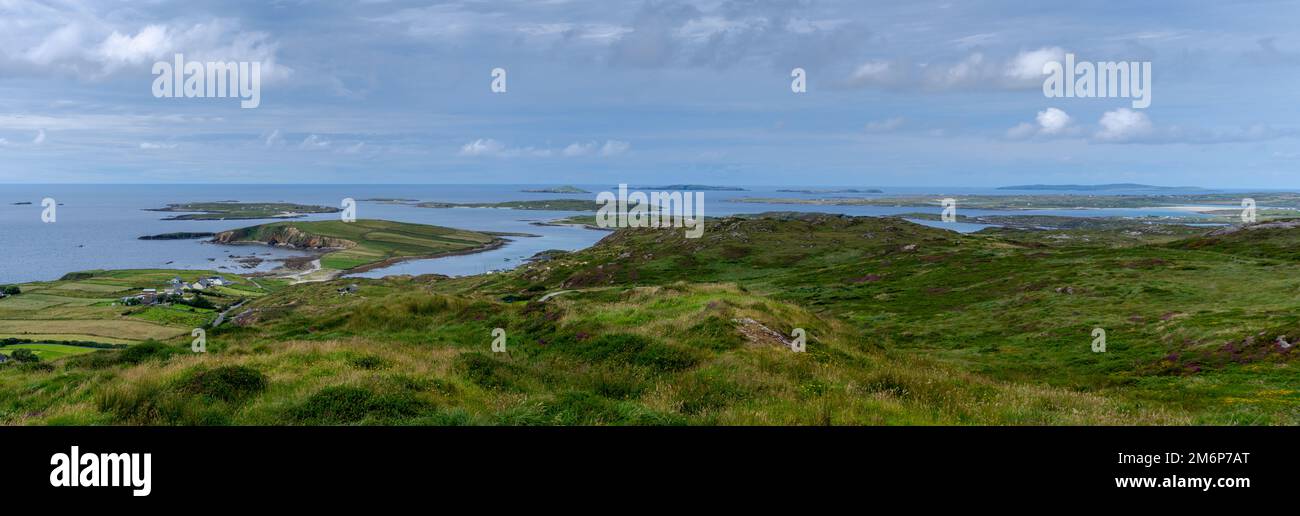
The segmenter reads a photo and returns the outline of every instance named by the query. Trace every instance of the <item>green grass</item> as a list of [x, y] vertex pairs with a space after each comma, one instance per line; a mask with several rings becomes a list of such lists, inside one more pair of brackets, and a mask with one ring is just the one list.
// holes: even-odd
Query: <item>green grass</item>
[[33, 343], [31, 344], [17, 344], [0, 347], [0, 352], [10, 356], [14, 350], [23, 349], [32, 350], [40, 359], [45, 361], [58, 359], [69, 356], [92, 352], [97, 350], [93, 348], [60, 344]]
[[[1300, 341], [1300, 263], [1289, 251], [1298, 231], [1246, 230], [1225, 238], [1202, 235], [1212, 228], [1136, 231], [1132, 225], [1061, 221], [1058, 229], [989, 231], [963, 235], [891, 218], [785, 214], [780, 216], [710, 219], [702, 239], [685, 239], [680, 231], [619, 230], [588, 250], [558, 254], [502, 274], [447, 279], [435, 276], [340, 280], [284, 286], [250, 301], [240, 322], [209, 332], [207, 355], [188, 353], [188, 334], [118, 351], [99, 351], [52, 361], [52, 370], [0, 369], [0, 422], [11, 424], [235, 424], [239, 425], [466, 424], [552, 425], [873, 424], [1109, 425], [1116, 424], [1300, 424], [1300, 377], [1293, 353], [1275, 343]], [[1099, 326], [1107, 331], [1107, 353], [1091, 352], [1091, 331]], [[805, 330], [807, 353], [793, 353], [784, 343], [798, 329]], [[507, 330], [506, 353], [491, 352], [494, 328]], [[394, 233], [392, 229], [362, 226], [346, 231]], [[355, 282], [356, 295], [340, 295], [337, 288]], [[55, 307], [34, 312], [86, 309]], [[388, 238], [397, 247], [411, 242]]]

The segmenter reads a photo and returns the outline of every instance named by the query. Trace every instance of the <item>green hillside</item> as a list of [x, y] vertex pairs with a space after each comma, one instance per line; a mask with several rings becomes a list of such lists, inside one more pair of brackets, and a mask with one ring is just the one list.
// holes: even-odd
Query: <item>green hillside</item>
[[[1032, 424], [1300, 424], [1300, 380], [1290, 343], [1300, 339], [1299, 263], [1252, 249], [1285, 247], [1300, 229], [1280, 228], [1228, 233], [1241, 245], [1190, 246], [1216, 229], [1179, 227], [1142, 233], [1126, 225], [1058, 224], [1063, 228], [959, 234], [891, 218], [782, 213], [775, 216], [711, 219], [702, 239], [685, 239], [680, 231], [618, 230], [587, 251], [554, 253], [507, 273], [449, 279], [434, 276], [307, 283], [280, 288], [241, 307], [228, 324], [210, 333], [207, 355], [186, 353], [187, 337], [53, 360], [48, 371], [21, 365], [0, 370], [0, 422], [20, 424]], [[491, 352], [495, 328], [506, 331], [506, 353]], [[1106, 352], [1092, 351], [1094, 328], [1107, 332]], [[806, 336], [806, 353], [790, 349], [797, 328]], [[1124, 238], [1076, 238], [1108, 232], [1125, 232]], [[314, 234], [336, 239], [349, 236], [327, 230]]]

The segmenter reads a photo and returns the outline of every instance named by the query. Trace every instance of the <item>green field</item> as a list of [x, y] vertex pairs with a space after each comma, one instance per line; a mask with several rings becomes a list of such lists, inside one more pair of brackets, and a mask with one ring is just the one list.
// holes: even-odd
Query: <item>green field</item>
[[31, 350], [43, 361], [53, 360], [75, 355], [96, 351], [98, 350], [94, 348], [59, 344], [35, 343], [31, 344], [17, 344], [8, 346], [0, 347], [0, 353], [10, 355], [14, 350], [23, 349]]
[[259, 297], [285, 283], [281, 281], [261, 279], [256, 283], [236, 275], [209, 271], [191, 271], [160, 269], [90, 271], [70, 273], [58, 281], [21, 284], [22, 294], [0, 299], [0, 338], [8, 337], [54, 341], [90, 341], [112, 344], [135, 343], [152, 339], [166, 339], [189, 334], [192, 329], [207, 324], [215, 317], [215, 310], [178, 305], [129, 307], [122, 305], [120, 298], [137, 294], [145, 288], [163, 289], [174, 276], [191, 283], [203, 277], [220, 276], [233, 283], [227, 286], [208, 289], [204, 296], [218, 305], [235, 303], [242, 299]]

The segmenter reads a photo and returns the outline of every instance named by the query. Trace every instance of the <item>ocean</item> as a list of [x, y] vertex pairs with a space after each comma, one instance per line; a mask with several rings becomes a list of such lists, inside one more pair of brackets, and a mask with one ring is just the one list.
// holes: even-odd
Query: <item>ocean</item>
[[[160, 220], [178, 213], [146, 211], [173, 203], [225, 201], [282, 202], [339, 207], [343, 198], [358, 200], [358, 218], [391, 220], [476, 230], [533, 234], [537, 237], [512, 237], [506, 246], [481, 253], [404, 262], [359, 274], [366, 277], [435, 273], [459, 276], [511, 269], [543, 250], [577, 250], [591, 246], [609, 233], [583, 228], [532, 224], [591, 212], [515, 210], [484, 208], [427, 208], [367, 201], [362, 199], [396, 198], [459, 203], [568, 198], [594, 200], [595, 194], [528, 193], [520, 190], [544, 188], [538, 185], [295, 185], [273, 184], [245, 185], [52, 185], [0, 184], [0, 237], [6, 257], [0, 268], [0, 284], [57, 279], [70, 272], [97, 269], [153, 268], [208, 269], [237, 273], [264, 271], [279, 265], [271, 260], [301, 254], [291, 250], [257, 246], [223, 246], [199, 240], [138, 240], [140, 236], [176, 232], [216, 232], [274, 221], [270, 220], [182, 221]], [[811, 194], [782, 192], [778, 189], [833, 187], [745, 186], [746, 191], [705, 191], [705, 216], [774, 211], [802, 211], [876, 216], [926, 211], [915, 207], [776, 205], [725, 202], [738, 197], [791, 197], [936, 195], [1032, 193], [979, 188], [882, 188], [884, 194]], [[1174, 209], [1106, 209], [1102, 210], [1033, 210], [1014, 213], [1087, 216], [1194, 215]], [[58, 203], [56, 222], [43, 223], [41, 200], [50, 197]], [[981, 224], [918, 222], [968, 233], [986, 227]], [[612, 185], [576, 185], [592, 192], [615, 191]], [[308, 215], [304, 220], [324, 220], [339, 217], [337, 213]], [[1009, 213], [989, 210], [959, 210], [964, 215]], [[249, 255], [265, 260], [254, 268], [245, 267]]]

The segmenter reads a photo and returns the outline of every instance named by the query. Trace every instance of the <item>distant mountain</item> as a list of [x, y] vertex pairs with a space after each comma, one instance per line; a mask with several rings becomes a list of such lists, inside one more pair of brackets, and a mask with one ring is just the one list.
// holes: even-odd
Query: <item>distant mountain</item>
[[1000, 190], [1025, 190], [1029, 191], [1040, 190], [1096, 191], [1125, 190], [1203, 190], [1199, 187], [1186, 186], [1169, 187], [1130, 183], [1118, 183], [1114, 184], [1083, 185], [1071, 184], [1058, 185], [1042, 184], [1007, 186], [996, 188]]

